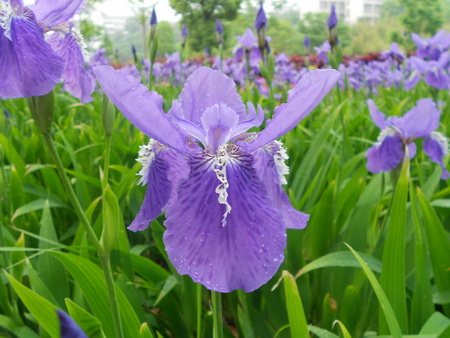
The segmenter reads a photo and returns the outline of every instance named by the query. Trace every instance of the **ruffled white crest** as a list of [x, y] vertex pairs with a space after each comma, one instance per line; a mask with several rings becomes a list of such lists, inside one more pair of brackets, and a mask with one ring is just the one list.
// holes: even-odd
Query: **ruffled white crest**
[[227, 222], [227, 216], [231, 211], [231, 207], [227, 200], [228, 196], [227, 190], [229, 186], [226, 174], [226, 167], [230, 160], [230, 155], [228, 154], [226, 146], [219, 146], [217, 150], [216, 155], [214, 159], [214, 168], [213, 170], [216, 174], [216, 176], [220, 183], [216, 188], [215, 192], [219, 195], [218, 199], [219, 203], [225, 205], [226, 207], [225, 213], [223, 215], [222, 226], [226, 226]]

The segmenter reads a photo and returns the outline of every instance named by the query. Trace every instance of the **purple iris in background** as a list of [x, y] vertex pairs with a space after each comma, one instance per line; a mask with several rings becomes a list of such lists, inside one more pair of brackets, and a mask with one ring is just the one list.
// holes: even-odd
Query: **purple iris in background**
[[367, 101], [371, 117], [377, 126], [382, 130], [377, 141], [374, 146], [369, 149], [366, 155], [368, 161], [367, 166], [368, 170], [374, 173], [385, 172], [393, 170], [401, 164], [404, 157], [405, 148], [408, 147], [409, 158], [413, 158], [416, 155], [417, 147], [414, 141], [420, 138], [424, 138], [423, 149], [433, 162], [438, 163], [442, 169], [441, 179], [448, 179], [450, 175], [443, 163], [443, 158], [448, 154], [448, 141], [446, 137], [440, 133], [435, 131], [439, 125], [441, 112], [436, 106], [432, 99], [426, 98], [418, 101], [416, 106], [408, 112], [403, 117], [391, 116], [386, 118], [384, 114], [379, 111], [372, 100]]
[[337, 26], [338, 22], [338, 17], [337, 17], [335, 5], [333, 4], [331, 8], [331, 10], [329, 18], [327, 19], [327, 23], [329, 30], [331, 30]]
[[166, 211], [164, 241], [169, 258], [180, 275], [188, 274], [195, 281], [214, 291], [225, 292], [240, 289], [250, 292], [264, 284], [275, 274], [283, 260], [286, 243], [286, 228], [300, 229], [306, 226], [309, 216], [294, 209], [282, 187], [286, 182], [284, 175], [289, 172], [284, 162], [287, 157], [285, 149], [277, 139], [292, 129], [317, 106], [338, 80], [339, 72], [332, 70], [315, 70], [306, 74], [288, 94], [288, 102], [277, 107], [273, 117], [261, 133], [248, 132], [251, 128], [260, 126], [264, 119], [264, 110], [251, 104], [244, 105], [232, 79], [221, 72], [204, 67], [197, 69], [188, 79], [178, 99], [173, 101], [172, 107], [167, 114], [162, 109], [163, 98], [157, 92], [150, 92], [137, 80], [107, 66], [95, 68], [96, 76], [104, 91], [125, 116], [140, 130], [151, 138], [150, 144], [141, 147], [139, 161], [143, 164], [140, 183], [148, 186], [142, 207], [129, 229], [135, 231], [145, 230], [161, 212]]
[[304, 47], [308, 48], [309, 50], [310, 44], [311, 46], [310, 40], [308, 36], [309, 35], [305, 35], [304, 40]]
[[38, 96], [46, 94], [62, 79], [64, 83], [64, 89], [84, 103], [92, 100], [90, 95], [94, 89], [95, 82], [85, 68], [84, 43], [80, 34], [69, 20], [84, 6], [85, 0], [65, 0], [59, 1], [41, 0], [31, 7], [25, 7], [21, 0], [1, 0], [0, 7], [0, 97], [7, 98]]
[[61, 310], [57, 310], [57, 313], [60, 325], [60, 334], [61, 338], [87, 338], [87, 336], [74, 320], [69, 316]]
[[216, 19], [216, 34], [218, 42], [219, 45], [223, 43], [223, 35], [224, 29], [221, 23], [221, 21], [220, 19]]

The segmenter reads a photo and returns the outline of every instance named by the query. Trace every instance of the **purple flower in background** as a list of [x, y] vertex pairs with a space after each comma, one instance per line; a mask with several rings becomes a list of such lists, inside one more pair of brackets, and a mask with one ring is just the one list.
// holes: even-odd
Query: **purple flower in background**
[[153, 7], [151, 15], [150, 24], [152, 26], [157, 25], [157, 17], [155, 9], [155, 7]]
[[60, 337], [63, 338], [87, 338], [87, 336], [74, 320], [69, 316], [61, 310], [57, 310], [57, 313], [60, 325]]
[[372, 119], [381, 130], [377, 143], [369, 149], [366, 155], [368, 161], [367, 166], [368, 170], [374, 173], [385, 172], [393, 170], [401, 164], [404, 157], [405, 148], [408, 147], [409, 158], [413, 158], [417, 152], [417, 147], [414, 141], [420, 138], [424, 138], [423, 149], [433, 162], [438, 163], [442, 169], [441, 179], [448, 179], [450, 175], [443, 163], [443, 157], [447, 155], [448, 151], [448, 142], [446, 137], [440, 133], [435, 131], [439, 125], [441, 111], [436, 106], [432, 99], [426, 98], [418, 101], [416, 106], [408, 112], [403, 117], [391, 116], [386, 118], [384, 114], [379, 111], [372, 100], [367, 101]]
[[438, 60], [442, 52], [446, 51], [450, 46], [450, 34], [444, 30], [439, 30], [434, 36], [430, 38], [424, 39], [415, 33], [411, 34], [411, 37], [417, 47], [416, 56], [423, 59], [434, 60], [434, 61]]
[[182, 32], [182, 37], [185, 38], [188, 36], [188, 30], [187, 25], [188, 24], [184, 23], [182, 29], [181, 34]]
[[327, 21], [327, 23], [329, 30], [330, 30], [337, 26], [338, 22], [338, 17], [337, 17], [335, 5], [333, 4], [331, 8], [331, 10], [330, 15]]
[[260, 2], [260, 7], [257, 13], [256, 19], [254, 23], [254, 26], [257, 31], [259, 31], [267, 27], [267, 19], [266, 14], [263, 8], [263, 2]]
[[[95, 83], [85, 67], [84, 44], [82, 37], [69, 20], [84, 6], [85, 0], [77, 0], [73, 1], [65, 0], [59, 1], [41, 0], [31, 7], [25, 7], [21, 1], [15, 0], [1, 0], [0, 5], [0, 97], [6, 98], [39, 96], [49, 93], [62, 78], [64, 85], [64, 89], [84, 103], [92, 100], [90, 95], [94, 89]], [[43, 33], [51, 34], [46, 40]]]
[[221, 23], [221, 20], [220, 19], [216, 19], [216, 33], [220, 35], [222, 35], [224, 31], [223, 27]]
[[331, 48], [329, 41], [324, 41], [324, 42], [321, 46], [317, 47], [314, 48], [318, 57], [318, 62], [322, 62], [324, 65], [328, 64], [328, 53], [330, 52]]
[[166, 211], [164, 241], [170, 261], [181, 275], [188, 274], [195, 281], [214, 291], [225, 292], [240, 289], [250, 292], [267, 282], [277, 271], [284, 258], [287, 228], [301, 229], [306, 226], [308, 216], [294, 209], [282, 187], [286, 182], [284, 175], [289, 173], [284, 161], [287, 157], [285, 150], [277, 139], [292, 129], [316, 107], [338, 80], [339, 72], [332, 70], [317, 70], [306, 73], [289, 93], [288, 102], [277, 107], [272, 120], [267, 121], [266, 128], [258, 133], [247, 131], [260, 126], [264, 119], [264, 113], [260, 107], [255, 108], [252, 104], [244, 105], [232, 79], [218, 71], [203, 67], [196, 70], [187, 80], [178, 100], [174, 100], [168, 114], [162, 108], [163, 99], [157, 92], [150, 92], [137, 80], [107, 66], [95, 68], [96, 76], [106, 94], [135, 126], [151, 138], [150, 144], [141, 147], [139, 162], [143, 164], [140, 183], [148, 185], [144, 201], [138, 214], [129, 228], [134, 231], [144, 230], [162, 211]]
[[244, 49], [248, 49], [249, 50], [256, 46], [257, 42], [257, 39], [253, 33], [252, 29], [248, 28], [244, 34], [245, 35], [239, 36], [237, 36], [237, 39], [239, 43]]
[[311, 45], [310, 40], [307, 34], [306, 36], [305, 34], [304, 43], [303, 42], [304, 46], [305, 47], [309, 49], [310, 45]]

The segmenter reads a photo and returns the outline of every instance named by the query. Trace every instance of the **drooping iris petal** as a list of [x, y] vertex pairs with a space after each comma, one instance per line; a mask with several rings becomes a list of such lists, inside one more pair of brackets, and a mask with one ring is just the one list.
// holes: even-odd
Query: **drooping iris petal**
[[162, 104], [163, 98], [155, 92], [148, 92], [148, 89], [135, 78], [131, 76], [127, 76], [119, 71], [115, 71], [112, 67], [105, 66], [94, 67], [94, 72], [103, 89], [108, 96], [118, 108], [127, 118], [132, 123], [140, 130], [150, 137], [174, 149], [185, 152], [186, 142], [185, 136], [181, 134], [177, 128], [171, 123], [169, 115], [165, 114], [162, 108]]
[[391, 171], [397, 167], [401, 162], [404, 156], [403, 149], [402, 139], [398, 136], [386, 136], [382, 142], [375, 145], [369, 149], [366, 155], [367, 161], [367, 169], [375, 174], [381, 172]]
[[33, 13], [27, 9], [22, 16], [12, 18], [10, 31], [11, 35], [11, 41], [4, 35], [5, 31], [0, 26], [0, 97], [5, 98], [12, 98], [36, 96], [41, 96], [50, 92], [59, 81], [64, 68], [64, 60], [57, 55], [51, 48], [49, 44], [45, 41], [42, 29], [36, 22]]
[[440, 111], [432, 99], [426, 98], [428, 99], [422, 99], [417, 102], [416, 106], [403, 116], [399, 118], [395, 119], [395, 126], [401, 130], [405, 139], [412, 137], [418, 138], [422, 137], [426, 137], [439, 126], [440, 116]]
[[274, 141], [269, 144], [259, 149], [252, 153], [254, 157], [254, 166], [261, 181], [264, 182], [267, 193], [274, 207], [279, 210], [283, 218], [283, 222], [286, 228], [295, 229], [301, 229], [305, 228], [309, 219], [309, 215], [303, 213], [297, 210], [292, 206], [286, 193], [283, 189], [281, 185], [286, 183], [284, 176], [288, 173], [288, 169], [284, 162], [287, 156], [279, 141]]
[[143, 168], [140, 173], [142, 177], [141, 182], [148, 185], [148, 187], [142, 204], [139, 212], [134, 220], [128, 229], [134, 231], [140, 231], [145, 229], [149, 226], [151, 221], [161, 214], [171, 195], [172, 189], [172, 183], [168, 178], [168, 174], [169, 164], [158, 154], [162, 151], [155, 141], [148, 146], [141, 147], [140, 156], [139, 160], [143, 164]]
[[272, 119], [268, 121], [265, 129], [259, 133], [256, 139], [249, 146], [248, 151], [252, 151], [261, 147], [267, 144], [285, 134], [292, 129], [315, 108], [333, 87], [339, 78], [340, 72], [333, 70], [313, 70], [302, 77], [294, 88], [289, 91], [288, 102], [275, 108], [275, 113]]
[[31, 6], [32, 11], [35, 13], [37, 21], [46, 27], [53, 27], [59, 24], [70, 21], [75, 15], [78, 11], [84, 7], [86, 0], [38, 0], [35, 5]]
[[180, 101], [182, 105], [185, 119], [190, 121], [200, 126], [201, 124], [201, 117], [204, 111], [215, 104], [222, 103], [226, 105], [236, 112], [241, 119], [245, 118], [246, 109], [239, 94], [237, 93], [234, 81], [221, 72], [216, 70], [212, 70], [206, 67], [201, 67], [194, 71], [187, 81], [180, 95]]
[[409, 157], [410, 159], [414, 158], [417, 152], [417, 145], [413, 142], [412, 142], [408, 144], [408, 149]]
[[61, 310], [57, 310], [57, 313], [60, 325], [60, 337], [63, 338], [87, 338], [87, 336], [74, 320], [69, 316]]
[[225, 169], [228, 180], [228, 200], [232, 208], [227, 217], [227, 223], [224, 227], [221, 220], [226, 206], [219, 203], [216, 188], [219, 183], [215, 173], [208, 164], [208, 159], [203, 153], [197, 156], [193, 156], [190, 164], [192, 169], [190, 176], [178, 188], [178, 198], [166, 213], [166, 217], [164, 239], [166, 250], [172, 263], [180, 274], [188, 274], [196, 282], [201, 283], [211, 290], [222, 292], [229, 292], [236, 289], [243, 289], [247, 292], [253, 291], [268, 281], [277, 271], [284, 257], [283, 252], [286, 245], [285, 229], [278, 211], [272, 207], [266, 195], [265, 189], [252, 166], [252, 155], [242, 153], [235, 162], [230, 161]]
[[426, 83], [431, 86], [438, 89], [450, 89], [450, 77], [443, 71], [444, 70], [438, 69], [437, 70], [426, 73], [424, 78]]
[[62, 78], [64, 82], [64, 89], [74, 96], [80, 99], [83, 104], [94, 100], [90, 96], [95, 87], [95, 79], [86, 71], [84, 58], [79, 43], [72, 33], [71, 31], [67, 34], [53, 33], [48, 40], [48, 41], [54, 51], [66, 61], [66, 66]]
[[424, 152], [429, 156], [432, 161], [440, 165], [442, 169], [441, 179], [449, 179], [450, 175], [443, 162], [443, 158], [448, 154], [448, 142], [447, 138], [440, 133], [434, 131], [431, 135], [424, 140], [423, 145]]
[[369, 109], [370, 114], [375, 124], [381, 129], [382, 129], [386, 128], [387, 124], [386, 123], [386, 118], [384, 114], [378, 110], [377, 106], [376, 105], [373, 100], [369, 99], [368, 98], [367, 102]]

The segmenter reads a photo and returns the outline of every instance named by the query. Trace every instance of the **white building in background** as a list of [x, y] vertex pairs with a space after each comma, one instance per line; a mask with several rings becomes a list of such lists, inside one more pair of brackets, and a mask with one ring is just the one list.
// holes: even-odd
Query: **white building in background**
[[361, 18], [367, 18], [374, 21], [376, 18], [380, 17], [382, 0], [299, 0], [298, 4], [301, 18], [307, 13], [320, 13], [322, 12], [329, 13], [333, 4], [335, 5], [338, 18], [348, 23], [354, 23]]

